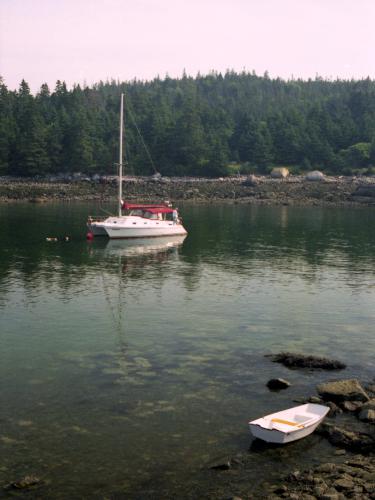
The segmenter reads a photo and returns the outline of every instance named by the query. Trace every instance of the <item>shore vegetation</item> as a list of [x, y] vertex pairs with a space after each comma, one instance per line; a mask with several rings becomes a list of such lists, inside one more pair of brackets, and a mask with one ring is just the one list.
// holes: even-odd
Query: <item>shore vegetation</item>
[[91, 86], [74, 85], [70, 90], [62, 80], [51, 90], [45, 83], [34, 96], [24, 79], [17, 90], [10, 90], [0, 78], [0, 175], [30, 176], [69, 172], [83, 172], [88, 175], [113, 172], [118, 153], [118, 104], [121, 91], [126, 94], [126, 154], [128, 173], [145, 176], [156, 171], [166, 176], [224, 176], [236, 174], [268, 174], [274, 166], [285, 167], [295, 174], [316, 169], [334, 175], [375, 174], [375, 81], [370, 79], [354, 80], [294, 79], [286, 81], [279, 78], [271, 79], [267, 73], [261, 77], [254, 73], [228, 71], [224, 74], [215, 72], [193, 78], [183, 74], [181, 78], [156, 78], [151, 81], [135, 80], [123, 83], [115, 81], [100, 82]]

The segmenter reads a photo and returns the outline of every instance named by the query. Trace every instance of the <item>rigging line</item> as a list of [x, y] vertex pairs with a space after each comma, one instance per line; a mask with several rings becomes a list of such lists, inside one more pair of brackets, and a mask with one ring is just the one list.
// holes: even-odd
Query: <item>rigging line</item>
[[113, 214], [109, 212], [102, 207], [100, 205], [99, 209], [106, 214], [110, 216], [113, 216]]
[[144, 147], [151, 164], [153, 168], [155, 173], [159, 173], [158, 172], [155, 166], [148, 148], [139, 129], [133, 114], [129, 106], [128, 106], [127, 110], [129, 114], [129, 115], [133, 122], [140, 138]]

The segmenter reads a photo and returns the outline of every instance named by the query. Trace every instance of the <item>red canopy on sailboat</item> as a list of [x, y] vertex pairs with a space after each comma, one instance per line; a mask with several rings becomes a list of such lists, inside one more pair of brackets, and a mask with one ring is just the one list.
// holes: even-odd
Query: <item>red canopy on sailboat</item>
[[160, 208], [170, 208], [163, 204], [135, 204], [124, 202], [122, 204], [122, 208], [125, 210], [132, 210], [136, 209], [145, 210]]

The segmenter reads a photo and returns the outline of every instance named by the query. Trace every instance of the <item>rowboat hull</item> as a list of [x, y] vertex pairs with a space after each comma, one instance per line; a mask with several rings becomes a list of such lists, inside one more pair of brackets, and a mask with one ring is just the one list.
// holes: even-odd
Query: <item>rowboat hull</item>
[[284, 444], [301, 439], [313, 433], [318, 426], [323, 421], [329, 410], [327, 406], [312, 404], [307, 404], [265, 416], [256, 420], [249, 422], [250, 432], [254, 437], [270, 443]]
[[265, 429], [257, 425], [249, 424], [250, 430], [254, 437], [270, 443], [280, 444], [284, 444], [298, 440], [303, 438], [315, 431], [315, 430], [321, 422], [320, 420], [319, 422], [312, 426], [295, 431], [296, 432], [286, 433], [282, 432], [275, 429], [271, 430]]

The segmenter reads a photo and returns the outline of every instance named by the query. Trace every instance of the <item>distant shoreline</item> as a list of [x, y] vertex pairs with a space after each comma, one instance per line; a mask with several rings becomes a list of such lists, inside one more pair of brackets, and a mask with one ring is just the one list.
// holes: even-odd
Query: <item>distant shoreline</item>
[[[302, 176], [290, 176], [285, 179], [275, 179], [269, 177], [251, 177], [233, 177], [212, 179], [194, 178], [164, 178], [130, 177], [124, 179], [124, 198], [128, 200], [137, 200], [147, 201], [152, 200], [193, 201], [198, 203], [213, 202], [222, 202], [269, 205], [336, 206], [375, 206], [375, 177], [327, 177], [319, 181], [308, 181]], [[51, 201], [98, 201], [103, 202], [115, 200], [117, 195], [117, 179], [112, 177], [98, 180], [83, 179], [63, 180], [47, 180], [0, 178], [0, 202], [29, 201], [39, 203]]]

